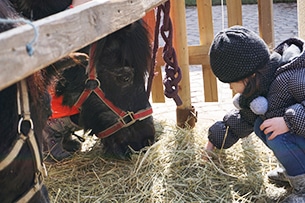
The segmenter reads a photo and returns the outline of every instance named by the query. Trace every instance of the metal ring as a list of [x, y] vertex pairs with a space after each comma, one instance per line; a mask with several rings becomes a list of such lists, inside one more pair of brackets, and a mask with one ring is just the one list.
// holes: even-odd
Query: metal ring
[[21, 117], [18, 123], [18, 134], [21, 134], [21, 126], [23, 121], [29, 121], [30, 125], [30, 129], [33, 129], [33, 125], [34, 127], [32, 119], [23, 120], [25, 119], [22, 117]]
[[[93, 79], [88, 78], [87, 80], [86, 78], [85, 84], [85, 88], [88, 89], [94, 90], [95, 89], [98, 87], [100, 87], [100, 82], [97, 78]], [[87, 86], [88, 82], [90, 82], [91, 81], [95, 81], [97, 83], [95, 87], [93, 88], [91, 88]]]

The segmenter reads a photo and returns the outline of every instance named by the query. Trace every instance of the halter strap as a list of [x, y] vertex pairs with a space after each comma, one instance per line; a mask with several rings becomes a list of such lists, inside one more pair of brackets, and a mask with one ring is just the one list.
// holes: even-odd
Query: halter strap
[[[42, 161], [38, 145], [34, 134], [33, 125], [30, 115], [29, 101], [26, 81], [25, 79], [18, 82], [18, 113], [22, 116], [18, 124], [18, 131], [19, 137], [12, 148], [10, 152], [6, 156], [0, 163], [0, 171], [4, 170], [8, 166], [12, 163], [19, 153], [25, 142], [27, 142], [30, 147], [32, 154], [34, 158], [34, 167], [35, 171], [34, 184], [31, 189], [22, 196], [17, 202], [20, 203], [27, 202], [35, 195], [37, 191], [39, 191], [42, 186], [44, 176], [48, 176], [46, 171], [45, 166]], [[22, 123], [28, 121], [31, 125], [29, 130], [25, 135], [21, 130]]]
[[0, 171], [1, 171], [7, 167], [7, 166], [11, 164], [11, 163], [16, 157], [19, 153], [21, 149], [27, 138], [27, 137], [22, 134], [21, 134], [18, 139], [15, 143], [9, 154], [0, 162]]
[[102, 131], [97, 134], [97, 137], [101, 138], [105, 138], [113, 134], [119, 130], [125, 127], [127, 127], [131, 125], [137, 121], [138, 120], [143, 120], [147, 118], [152, 115], [153, 112], [151, 107], [147, 109], [143, 110], [136, 112], [138, 113], [128, 112], [123, 112], [126, 113], [122, 116], [120, 116], [116, 123], [111, 126], [108, 128]]

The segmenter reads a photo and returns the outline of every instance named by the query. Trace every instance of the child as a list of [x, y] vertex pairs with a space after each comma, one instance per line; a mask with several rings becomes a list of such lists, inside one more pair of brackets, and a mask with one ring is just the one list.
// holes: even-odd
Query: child
[[[246, 137], [254, 131], [259, 138], [274, 152], [274, 154], [285, 169], [290, 183], [294, 190], [293, 194], [287, 197], [283, 202], [304, 202], [305, 196], [305, 81], [305, 61], [304, 42], [300, 39], [292, 38], [282, 42], [271, 55], [267, 46], [261, 38], [253, 32], [241, 26], [234, 26], [218, 33], [215, 37], [210, 49], [210, 63], [213, 72], [220, 81], [230, 84], [230, 88], [239, 94], [238, 103], [240, 108], [232, 111], [225, 115], [223, 121], [218, 121], [210, 127], [206, 149], [209, 150], [225, 148], [229, 148], [241, 138]], [[262, 104], [267, 105], [266, 111], [262, 115], [258, 115], [253, 112], [253, 101], [259, 97], [263, 97], [267, 100]], [[259, 105], [256, 101], [255, 105]]]

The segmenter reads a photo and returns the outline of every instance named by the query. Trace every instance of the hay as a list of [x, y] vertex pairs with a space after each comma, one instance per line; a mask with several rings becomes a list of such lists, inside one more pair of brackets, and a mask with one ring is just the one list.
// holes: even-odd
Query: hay
[[101, 154], [101, 147], [98, 141], [90, 151], [82, 152], [76, 155], [70, 160], [55, 164], [47, 164], [48, 176], [45, 182], [50, 194], [51, 202], [67, 203], [78, 202], [198, 202], [275, 202], [285, 195], [286, 189], [278, 188], [268, 183], [265, 174], [276, 166], [276, 161], [272, 154], [255, 136], [251, 136], [239, 142], [228, 150], [216, 150], [210, 161], [203, 161], [202, 156], [207, 153], [202, 149], [207, 140], [207, 126], [202, 126], [192, 130], [181, 129], [164, 122], [156, 121], [157, 137], [157, 142], [143, 152], [135, 152], [130, 161], [105, 159]]

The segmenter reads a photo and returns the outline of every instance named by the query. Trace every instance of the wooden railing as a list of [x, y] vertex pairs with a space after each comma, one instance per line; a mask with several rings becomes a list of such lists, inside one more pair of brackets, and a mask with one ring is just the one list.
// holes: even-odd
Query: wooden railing
[[25, 25], [21, 26], [0, 34], [0, 73], [0, 90], [32, 74], [36, 71], [52, 63], [74, 51], [79, 49], [117, 30], [143, 17], [151, 9], [166, 1], [167, 0], [95, 0], [62, 12], [34, 22], [33, 25], [38, 29], [39, 35], [37, 41], [33, 46], [34, 53], [31, 57], [27, 52], [25, 47], [27, 43], [33, 39], [35, 33], [31, 25]]

